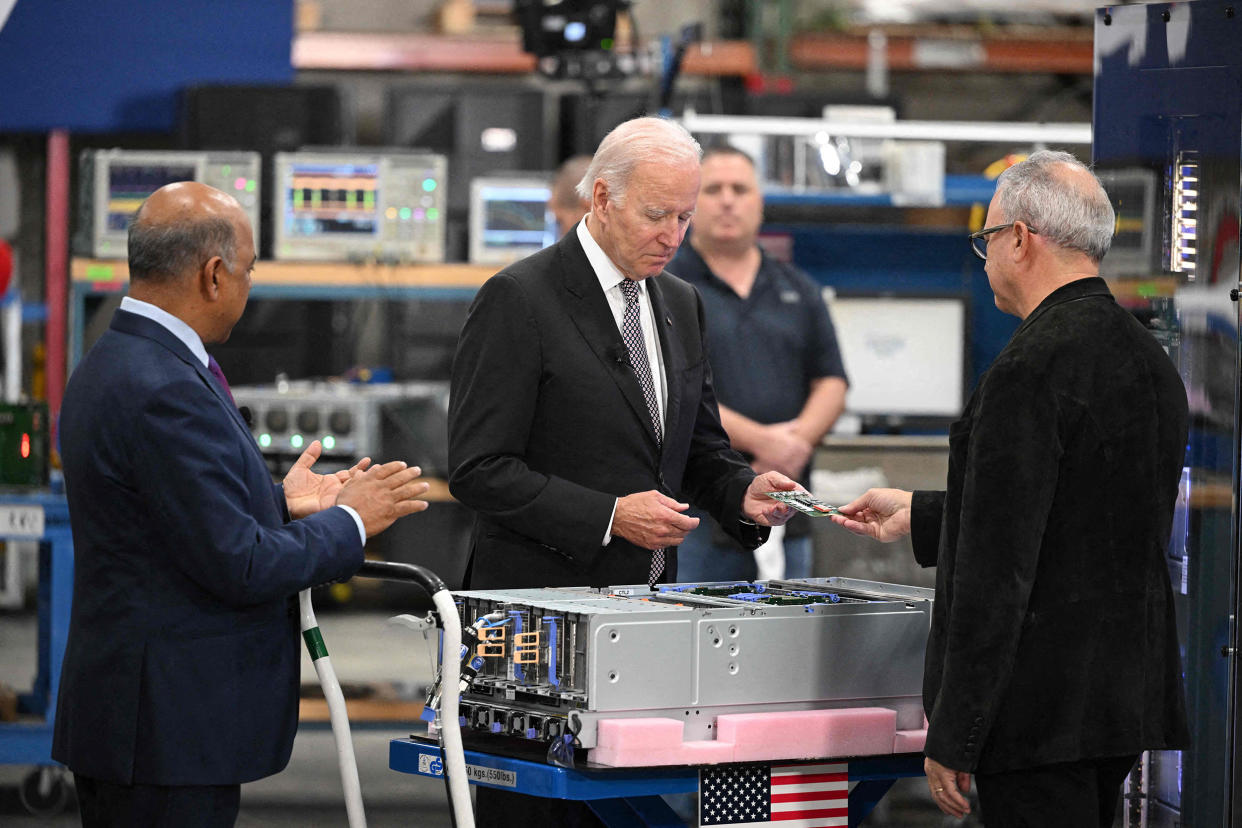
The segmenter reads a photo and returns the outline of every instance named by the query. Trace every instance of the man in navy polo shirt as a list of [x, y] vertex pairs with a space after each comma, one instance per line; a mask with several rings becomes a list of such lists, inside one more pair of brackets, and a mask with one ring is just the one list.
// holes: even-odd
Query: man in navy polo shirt
[[[705, 151], [701, 167], [701, 186], [689, 239], [667, 269], [699, 288], [707, 318], [708, 348], [722, 421], [734, 446], [748, 457], [757, 473], [775, 469], [806, 485], [814, 448], [843, 410], [847, 382], [833, 326], [817, 285], [805, 274], [766, 255], [756, 242], [764, 208], [753, 161], [742, 151], [724, 145]], [[708, 516], [694, 513], [703, 520], [678, 548], [678, 581], [753, 579], [758, 574], [753, 554], [726, 536]], [[784, 541], [785, 577], [809, 577], [812, 565], [811, 527], [808, 518], [798, 515], [787, 524]]]

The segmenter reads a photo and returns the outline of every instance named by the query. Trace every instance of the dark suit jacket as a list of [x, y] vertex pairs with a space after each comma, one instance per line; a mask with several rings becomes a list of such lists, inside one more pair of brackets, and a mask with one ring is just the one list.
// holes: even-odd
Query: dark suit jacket
[[285, 501], [239, 413], [210, 374], [168, 330], [144, 317], [118, 310], [109, 329], [76, 368], [66, 390], [60, 420], [60, 439], [75, 551], [74, 598], [55, 721], [53, 757], [81, 775], [123, 784], [210, 785], [241, 783], [275, 773], [287, 763], [296, 726], [299, 672], [299, 638], [295, 594], [305, 587], [349, 576], [364, 559], [356, 525], [348, 513], [335, 508], [289, 523]]
[[936, 597], [926, 659], [924, 699], [930, 722], [925, 754], [955, 770], [992, 772], [1187, 745], [1180, 658], [1166, 554], [1185, 453], [1188, 419], [1186, 394], [1175, 367], [1151, 334], [1115, 302], [1101, 278], [1074, 281], [1051, 294], [1027, 317], [976, 388], [961, 419], [951, 428], [948, 491], [914, 493], [911, 540], [920, 563], [938, 566]]
[[[753, 549], [767, 532], [740, 522], [740, 504], [754, 473], [732, 448], [720, 423], [704, 346], [704, 322], [698, 293], [668, 272], [648, 280], [668, 384], [663, 447], [658, 446], [636, 374], [627, 362], [621, 333], [574, 230], [554, 245], [501, 271], [481, 287], [464, 325], [453, 368], [449, 425], [450, 488], [455, 497], [477, 512], [468, 582], [472, 588], [641, 583], [646, 580], [652, 554], [617, 536], [604, 548], [600, 546], [617, 497], [654, 489], [689, 500], [716, 516], [738, 539]], [[669, 549], [665, 581], [675, 577], [675, 553]]]

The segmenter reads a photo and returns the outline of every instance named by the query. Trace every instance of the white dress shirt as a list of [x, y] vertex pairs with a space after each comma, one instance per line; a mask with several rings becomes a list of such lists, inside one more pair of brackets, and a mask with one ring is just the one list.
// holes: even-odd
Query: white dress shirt
[[[623, 322], [626, 300], [620, 286], [625, 277], [591, 235], [587, 227], [589, 215], [577, 224], [576, 231], [580, 242], [607, 299], [619, 332], [623, 331]], [[635, 280], [639, 290], [640, 322], [655, 389], [660, 422], [664, 424], [667, 399], [667, 381], [662, 359], [662, 353], [656, 332], [654, 311], [644, 280]], [[612, 523], [615, 518], [616, 503], [601, 545], [610, 543], [612, 535]]]
[[[147, 318], [165, 328], [187, 347], [203, 367], [207, 367], [209, 363], [208, 355], [199, 335], [181, 319], [152, 304], [126, 296], [121, 300], [120, 309]], [[345, 510], [353, 519], [358, 529], [361, 540], [364, 546], [366, 542], [365, 527], [361, 518], [356, 510], [346, 505], [338, 504], [338, 508]]]
[[[623, 332], [623, 322], [626, 300], [620, 286], [625, 277], [590, 234], [584, 220], [577, 225], [578, 238], [597, 277], [607, 299], [619, 332]], [[645, 280], [634, 280], [639, 291], [640, 321], [656, 394], [661, 424], [665, 420], [667, 397], [667, 383], [658, 336], [656, 332], [654, 312]]]

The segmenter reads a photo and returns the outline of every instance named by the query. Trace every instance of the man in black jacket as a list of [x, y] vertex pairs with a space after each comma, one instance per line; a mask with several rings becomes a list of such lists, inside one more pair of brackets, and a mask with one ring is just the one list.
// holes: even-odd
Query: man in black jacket
[[776, 471], [757, 476], [731, 446], [720, 421], [704, 344], [704, 311], [696, 290], [663, 270], [683, 238], [699, 190], [699, 146], [678, 124], [655, 118], [639, 118], [621, 124], [603, 140], [578, 188], [591, 202], [591, 212], [556, 244], [502, 270], [480, 288], [461, 333], [453, 367], [449, 421], [450, 488], [454, 496], [477, 513], [467, 581], [471, 589], [670, 582], [676, 575], [676, 547], [699, 520], [685, 516], [689, 501], [714, 516], [733, 538], [750, 550], [766, 539], [769, 526], [786, 522], [793, 512], [763, 494], [797, 485]]
[[919, 563], [938, 566], [936, 600], [925, 665], [924, 702], [929, 720], [925, 767], [932, 795], [942, 810], [956, 817], [966, 814], [970, 774], [975, 774], [983, 817], [989, 827], [1052, 825], [1112, 826], [1120, 784], [1143, 749], [1182, 749], [1188, 741], [1172, 595], [1165, 559], [1185, 450], [1188, 414], [1186, 394], [1175, 367], [1149, 332], [1116, 303], [1097, 273], [1114, 231], [1114, 212], [1098, 180], [1070, 154], [1042, 151], [1001, 174], [984, 228], [972, 237], [1000, 309], [1024, 320], [972, 395], [960, 420], [951, 428], [948, 486], [945, 492], [868, 491], [833, 520], [852, 531], [886, 541], [910, 534]]
[[[663, 270], [681, 243], [699, 191], [699, 145], [677, 124], [654, 117], [625, 121], [605, 137], [577, 188], [591, 211], [556, 244], [502, 270], [480, 288], [461, 333], [453, 367], [449, 421], [450, 491], [477, 514], [466, 581], [471, 589], [668, 583], [676, 580], [677, 546], [699, 521], [684, 514], [692, 503], [712, 515], [737, 542], [750, 550], [767, 538], [768, 527], [786, 522], [793, 512], [764, 493], [795, 488], [797, 484], [774, 470], [758, 476], [732, 448], [720, 421], [706, 354], [703, 303], [694, 288]], [[542, 801], [480, 785], [476, 795], [478, 826], [578, 826], [598, 823], [580, 802]]]

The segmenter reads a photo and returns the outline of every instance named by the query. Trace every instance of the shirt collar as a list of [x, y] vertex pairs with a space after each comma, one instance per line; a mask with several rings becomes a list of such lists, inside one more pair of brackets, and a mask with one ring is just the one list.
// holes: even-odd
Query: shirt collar
[[[587, 228], [587, 217], [578, 223], [576, 230], [579, 241], [605, 293], [618, 285], [627, 278], [616, 266], [595, 240]], [[642, 288], [641, 280], [637, 282], [641, 294]]]
[[164, 327], [185, 345], [205, 368], [208, 364], [208, 356], [200, 337], [189, 325], [179, 318], [152, 304], [126, 296], [121, 300], [120, 309], [149, 319]]

